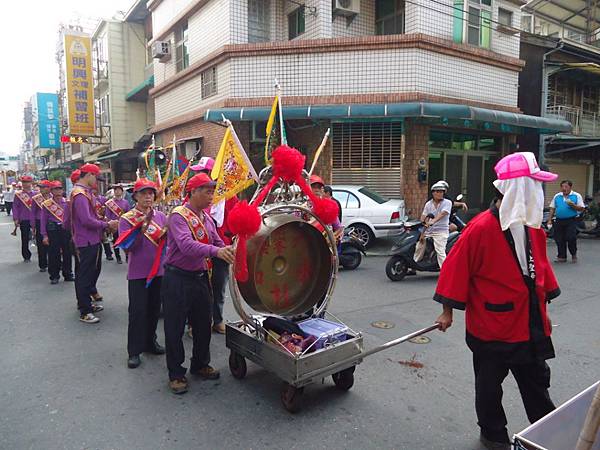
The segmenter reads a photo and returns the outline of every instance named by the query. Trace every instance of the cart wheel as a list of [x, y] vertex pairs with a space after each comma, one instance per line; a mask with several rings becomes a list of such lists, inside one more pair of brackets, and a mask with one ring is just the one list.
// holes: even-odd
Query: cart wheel
[[332, 378], [335, 384], [338, 389], [346, 391], [352, 388], [354, 381], [354, 376], [355, 366], [344, 370], [333, 374]]
[[242, 379], [246, 376], [247, 370], [247, 365], [244, 357], [233, 351], [231, 351], [229, 358], [229, 365], [230, 371], [234, 378], [238, 379]]
[[291, 413], [299, 412], [302, 406], [303, 394], [304, 389], [303, 387], [297, 388], [287, 383], [283, 383], [281, 390], [281, 400], [286, 410]]

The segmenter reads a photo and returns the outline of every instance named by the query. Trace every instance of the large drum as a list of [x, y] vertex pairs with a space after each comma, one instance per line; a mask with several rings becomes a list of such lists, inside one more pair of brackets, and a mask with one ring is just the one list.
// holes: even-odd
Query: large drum
[[296, 215], [283, 213], [270, 215], [263, 218], [263, 223], [258, 233], [248, 241], [247, 263], [249, 276], [246, 282], [238, 282], [239, 292], [247, 304], [256, 312], [276, 314], [283, 316], [291, 316], [306, 312], [326, 297], [333, 275], [335, 256], [324, 234], [311, 224]]

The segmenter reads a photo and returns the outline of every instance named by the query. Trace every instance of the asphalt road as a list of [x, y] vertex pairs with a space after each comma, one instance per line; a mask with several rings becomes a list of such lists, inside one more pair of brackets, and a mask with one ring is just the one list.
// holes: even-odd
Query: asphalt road
[[[0, 449], [185, 449], [194, 448], [253, 449], [262, 448], [335, 449], [479, 449], [475, 415], [471, 356], [464, 342], [464, 322], [462, 314], [457, 312], [454, 326], [446, 333], [432, 332], [429, 344], [406, 343], [366, 359], [357, 369], [355, 386], [347, 394], [335, 390], [330, 379], [306, 389], [304, 410], [292, 416], [283, 409], [279, 399], [280, 381], [250, 362], [247, 379], [239, 381], [229, 375], [224, 336], [212, 335], [213, 365], [223, 371], [219, 382], [192, 379], [189, 393], [177, 397], [169, 392], [164, 358], [145, 356], [141, 367], [135, 370], [126, 369], [126, 343], [127, 309], [125, 267], [105, 261], [98, 288], [105, 298], [100, 324], [89, 325], [78, 322], [72, 282], [51, 286], [46, 275], [38, 272], [36, 263], [21, 263], [18, 240], [8, 234], [13, 229], [8, 218], [0, 217], [0, 380]], [[565, 264], [555, 268], [564, 294], [550, 306], [558, 358], [549, 362], [553, 371], [551, 394], [556, 403], [562, 403], [600, 378], [600, 337], [598, 322], [600, 315], [600, 276], [600, 241], [582, 240], [579, 265]], [[400, 283], [391, 283], [384, 274], [385, 257], [369, 257], [356, 272], [341, 272], [331, 310], [354, 329], [363, 331], [368, 348], [433, 323], [441, 308], [431, 300], [437, 277], [430, 275], [411, 277]], [[504, 403], [511, 433], [519, 431], [528, 424], [514, 379], [509, 376], [505, 383]], [[384, 320], [395, 325], [390, 329], [374, 328], [371, 323]], [[412, 360], [424, 364], [418, 370], [399, 362]], [[225, 316], [232, 321], [237, 318], [228, 302]], [[163, 342], [162, 322], [158, 334]]]

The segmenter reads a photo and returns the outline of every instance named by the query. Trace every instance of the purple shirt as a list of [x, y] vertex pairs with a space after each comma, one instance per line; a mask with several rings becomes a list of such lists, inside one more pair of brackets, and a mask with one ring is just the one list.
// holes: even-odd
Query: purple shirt
[[[40, 224], [41, 233], [43, 237], [48, 237], [47, 230], [47, 226], [48, 222], [52, 222], [62, 224], [46, 207], [42, 207], [41, 213]], [[57, 200], [55, 197], [54, 199], [57, 204], [62, 207], [64, 212], [63, 219], [65, 218], [68, 207], [66, 199], [61, 197]]]
[[[34, 200], [32, 201], [31, 216], [31, 223], [32, 227], [36, 228], [36, 222], [41, 220], [41, 218], [42, 208], [38, 206], [37, 202]], [[49, 193], [46, 197], [42, 194], [41, 194], [44, 199], [45, 200], [51, 197]]]
[[[128, 201], [124, 199], [119, 199], [113, 198], [114, 202], [122, 209], [124, 214], [125, 213], [131, 209], [130, 205]], [[119, 220], [119, 216], [113, 213], [111, 209], [107, 206], [106, 205], [106, 201], [105, 199], [104, 205], [106, 206], [105, 211], [106, 211], [105, 215], [108, 220]]]
[[173, 213], [169, 216], [168, 221], [167, 253], [165, 263], [176, 267], [180, 269], [193, 272], [207, 270], [206, 258], [216, 257], [218, 250], [225, 245], [217, 233], [215, 225], [212, 219], [206, 214], [195, 210], [188, 204], [184, 205], [194, 212], [199, 217], [204, 220], [204, 226], [208, 235], [208, 245], [195, 240], [189, 227], [185, 219], [179, 214]]
[[[100, 243], [103, 230], [108, 227], [108, 223], [102, 220], [98, 219], [95, 209], [89, 199], [89, 198], [82, 194], [78, 194], [72, 198], [71, 212], [72, 216], [70, 216], [73, 239], [76, 247], [84, 247]], [[76, 186], [85, 190], [94, 202], [91, 189], [78, 183]]]
[[[150, 240], [141, 233], [139, 233], [134, 242], [128, 250], [128, 267], [127, 280], [146, 279], [150, 271], [155, 259], [157, 248]], [[153, 220], [159, 226], [164, 227], [167, 222], [167, 218], [164, 213], [155, 210]], [[121, 234], [133, 227], [125, 218], [120, 218], [119, 225], [119, 233]], [[156, 277], [164, 275], [164, 269], [162, 261], [161, 262]]]
[[[13, 220], [18, 222], [25, 221], [31, 221], [31, 210], [22, 202], [16, 193], [13, 203], [13, 211], [12, 209]], [[25, 193], [29, 195], [29, 197], [33, 197], [36, 193], [34, 190], [28, 192], [22, 191], [16, 191]]]

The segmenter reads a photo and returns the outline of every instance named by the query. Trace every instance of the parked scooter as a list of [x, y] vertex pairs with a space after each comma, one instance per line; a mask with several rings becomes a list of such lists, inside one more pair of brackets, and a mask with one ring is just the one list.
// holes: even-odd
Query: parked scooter
[[359, 267], [362, 261], [362, 255], [365, 255], [365, 248], [362, 242], [356, 233], [352, 231], [345, 230], [340, 245], [339, 254], [338, 254], [340, 265], [347, 270], [353, 270]]
[[[439, 272], [440, 269], [437, 260], [437, 256], [431, 238], [426, 238], [426, 248], [423, 259], [418, 262], [414, 262], [414, 256], [416, 245], [420, 238], [425, 228], [423, 222], [415, 220], [404, 223], [404, 229], [391, 251], [392, 255], [386, 265], [386, 274], [391, 281], [401, 281], [409, 272], [409, 270], [427, 272]], [[446, 253], [448, 253], [459, 238], [461, 232], [466, 225], [456, 214], [456, 212], [453, 208], [450, 218], [450, 222], [456, 226], [457, 231], [450, 231], [446, 247]], [[456, 201], [461, 201], [458, 197]]]

